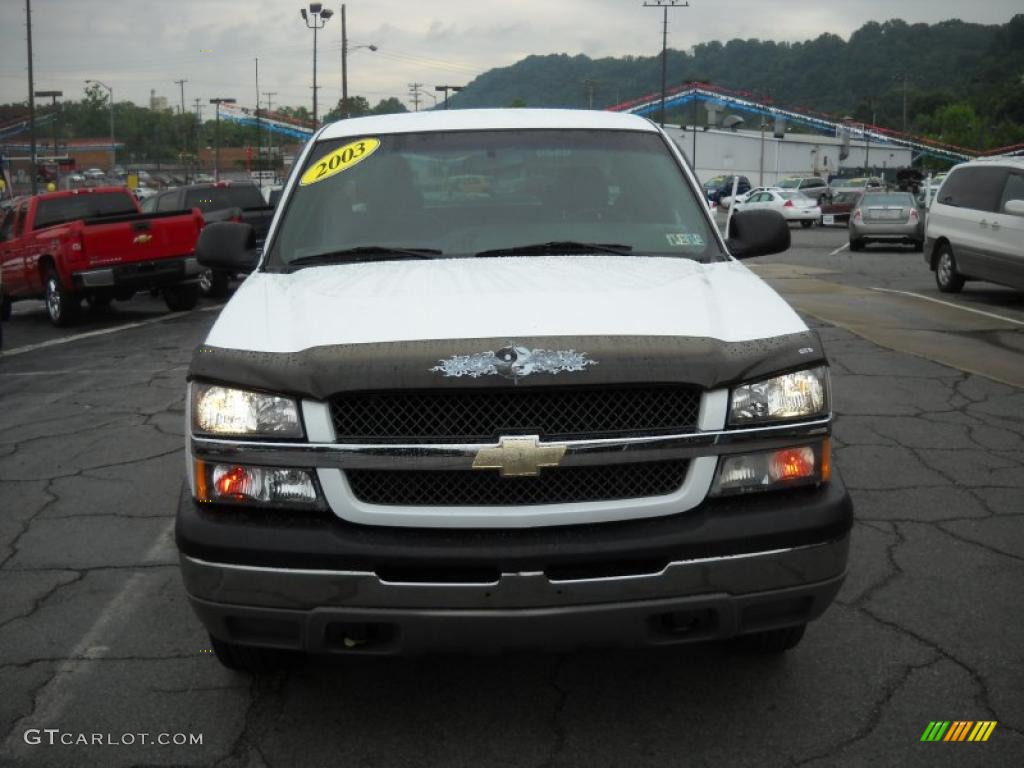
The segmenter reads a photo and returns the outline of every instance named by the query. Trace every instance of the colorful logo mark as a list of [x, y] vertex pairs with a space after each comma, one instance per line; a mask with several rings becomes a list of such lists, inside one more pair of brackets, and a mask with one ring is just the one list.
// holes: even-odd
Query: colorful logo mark
[[935, 742], [939, 741], [956, 742], [968, 741], [975, 742], [988, 741], [998, 721], [930, 721], [920, 739], [923, 742]]

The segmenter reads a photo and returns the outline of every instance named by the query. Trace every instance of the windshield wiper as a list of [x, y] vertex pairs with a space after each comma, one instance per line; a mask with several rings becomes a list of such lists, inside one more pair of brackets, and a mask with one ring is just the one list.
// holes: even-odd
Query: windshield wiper
[[630, 245], [591, 243], [578, 241], [552, 241], [542, 243], [530, 244], [478, 252], [474, 256], [481, 257], [533, 255], [546, 255], [596, 253], [606, 253], [616, 255], [629, 255], [633, 249]]
[[421, 248], [408, 248], [377, 246], [360, 246], [351, 248], [300, 257], [292, 260], [285, 265], [287, 271], [293, 271], [301, 267], [367, 261], [381, 261], [415, 259], [429, 259], [443, 254], [441, 250]]

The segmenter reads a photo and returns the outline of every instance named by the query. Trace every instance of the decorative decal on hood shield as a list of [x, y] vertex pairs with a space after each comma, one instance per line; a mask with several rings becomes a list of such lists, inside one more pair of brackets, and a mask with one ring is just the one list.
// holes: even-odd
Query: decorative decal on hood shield
[[572, 349], [564, 350], [530, 349], [524, 346], [511, 345], [495, 351], [489, 351], [467, 355], [455, 355], [441, 360], [429, 371], [441, 373], [445, 376], [459, 378], [465, 376], [473, 378], [489, 375], [496, 375], [511, 379], [517, 379], [536, 373], [547, 373], [556, 374], [562, 372], [583, 371], [588, 365], [597, 365], [596, 361], [587, 358], [587, 353]]

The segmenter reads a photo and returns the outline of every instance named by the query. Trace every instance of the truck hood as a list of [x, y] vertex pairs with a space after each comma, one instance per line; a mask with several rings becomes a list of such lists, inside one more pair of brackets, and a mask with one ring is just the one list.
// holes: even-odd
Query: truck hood
[[258, 352], [292, 353], [315, 347], [418, 340], [539, 337], [550, 336], [667, 336], [700, 337], [732, 342], [770, 338], [807, 330], [799, 316], [765, 283], [737, 261], [702, 264], [683, 258], [599, 256], [555, 256], [379, 262], [305, 268], [291, 274], [256, 272], [247, 278], [221, 313], [205, 343], [211, 347]]

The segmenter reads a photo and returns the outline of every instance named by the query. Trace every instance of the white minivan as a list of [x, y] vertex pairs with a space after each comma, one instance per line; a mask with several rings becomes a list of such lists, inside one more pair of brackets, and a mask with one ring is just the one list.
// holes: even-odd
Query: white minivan
[[1024, 158], [1007, 157], [977, 160], [955, 166], [943, 182], [928, 213], [926, 229], [925, 260], [935, 273], [938, 287], [942, 292], [958, 292], [967, 280], [980, 279], [1024, 290]]

